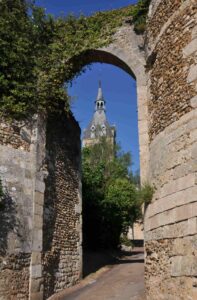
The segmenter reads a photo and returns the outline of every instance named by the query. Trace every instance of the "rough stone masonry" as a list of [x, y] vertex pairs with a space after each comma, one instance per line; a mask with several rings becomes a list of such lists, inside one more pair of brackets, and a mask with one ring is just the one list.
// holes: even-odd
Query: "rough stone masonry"
[[3, 208], [0, 214], [0, 299], [46, 299], [52, 294], [77, 282], [81, 275], [81, 214], [80, 159], [80, 128], [72, 116], [63, 113], [46, 117], [42, 116], [36, 116], [32, 119], [25, 122], [14, 122], [10, 124], [2, 121], [0, 125], [0, 173], [5, 189], [5, 196], [3, 200]]
[[147, 300], [176, 300], [197, 299], [197, 184], [197, 51], [197, 2], [192, 0], [174, 0], [162, 1], [152, 1], [150, 6], [146, 48], [147, 60], [147, 65], [149, 80], [148, 84], [149, 98], [148, 104], [149, 114], [150, 159], [149, 170], [149, 177], [156, 190], [153, 201], [149, 206], [145, 215], [145, 244], [146, 252], [145, 275]]

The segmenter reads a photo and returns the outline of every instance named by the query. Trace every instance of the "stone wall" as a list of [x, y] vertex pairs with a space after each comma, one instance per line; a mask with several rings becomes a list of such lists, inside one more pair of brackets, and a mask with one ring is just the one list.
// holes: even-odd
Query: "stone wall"
[[[191, 47], [195, 48], [195, 42], [189, 46], [192, 38], [192, 30], [196, 24], [196, 4], [186, 5], [187, 1], [179, 8], [182, 2], [181, 0], [179, 1], [173, 1], [173, 8], [171, 4], [172, 1], [166, 1], [170, 3], [168, 5], [165, 0], [161, 2], [149, 23], [148, 38], [153, 46], [151, 46], [151, 53], [147, 53], [153, 57], [153, 59], [147, 67], [151, 67], [150, 78], [150, 99], [149, 103], [150, 123], [151, 121], [149, 132], [152, 140], [157, 134], [165, 129], [170, 124], [180, 119], [180, 117], [192, 109], [190, 101], [196, 94], [195, 85], [187, 81], [190, 68], [195, 64], [195, 55], [187, 55], [192, 51]], [[157, 36], [154, 30], [160, 28], [160, 22], [164, 20], [166, 15], [169, 16]], [[157, 10], [160, 13], [157, 15]]]
[[43, 240], [43, 256], [42, 260], [44, 279], [44, 299], [46, 299], [51, 295], [65, 288], [76, 284], [81, 276], [82, 245], [81, 234], [81, 204], [80, 185], [80, 131], [78, 125], [71, 116], [66, 119], [62, 116], [51, 116], [48, 120], [46, 134], [46, 160], [48, 175], [45, 182], [44, 209]]
[[0, 226], [0, 299], [4, 300], [19, 299], [30, 299], [34, 300], [45, 299], [52, 294], [77, 282], [81, 275], [82, 261], [81, 244], [81, 197], [80, 174], [80, 128], [72, 116], [63, 113], [47, 117], [36, 117], [25, 122], [14, 122], [10, 124], [2, 121], [0, 125], [0, 176], [3, 183], [5, 196], [1, 201]]
[[197, 299], [197, 215], [197, 2], [192, 0], [181, 1], [166, 1], [152, 1], [150, 9], [147, 37], [147, 68], [149, 79], [148, 85], [149, 99], [149, 121], [150, 153], [149, 177], [155, 188], [155, 193], [153, 201], [147, 208], [145, 216], [145, 240], [146, 256], [145, 275], [148, 300], [158, 300], [162, 299], [169, 300]]
[[34, 146], [33, 143], [35, 120], [27, 124], [23, 122], [15, 122], [11, 124], [2, 121], [0, 125], [0, 176], [4, 189], [5, 195], [1, 201], [0, 222], [0, 299], [28, 299], [29, 289], [29, 270], [31, 258], [32, 229], [33, 207], [34, 175], [35, 177], [34, 165], [35, 161], [33, 151]]

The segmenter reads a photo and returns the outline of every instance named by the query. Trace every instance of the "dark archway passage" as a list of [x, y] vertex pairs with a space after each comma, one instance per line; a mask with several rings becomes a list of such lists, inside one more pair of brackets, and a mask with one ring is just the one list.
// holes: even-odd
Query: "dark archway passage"
[[[82, 130], [82, 138], [83, 136], [83, 130], [88, 124], [93, 117], [98, 88], [98, 80], [101, 79], [101, 83], [104, 100], [105, 100], [106, 114], [109, 124], [116, 124], [116, 135], [117, 133], [116, 143], [120, 142], [124, 152], [130, 151], [132, 153], [133, 169], [133, 175], [139, 167], [139, 150], [138, 137], [137, 114], [137, 107], [136, 84], [135, 80], [131, 76], [131, 72], [127, 72], [119, 67], [125, 64], [117, 59], [118, 65], [115, 66], [109, 63], [115, 60], [113, 55], [113, 60], [109, 59], [109, 54], [103, 60], [102, 53], [98, 52], [97, 59], [101, 61], [108, 61], [108, 64], [93, 63], [90, 69], [88, 69], [77, 78], [69, 89], [69, 93], [74, 100], [71, 108]], [[101, 223], [100, 209], [96, 205], [97, 201], [95, 199], [95, 206], [93, 210], [94, 203], [87, 207], [87, 202], [83, 209], [83, 276], [96, 270], [100, 267], [114, 261], [114, 259], [106, 248], [106, 244], [105, 240], [107, 237], [109, 246], [109, 237], [113, 235], [112, 231]], [[138, 228], [142, 236], [136, 235], [135, 239], [143, 239], [143, 234]], [[105, 232], [106, 231], [111, 232], [108, 238]], [[133, 239], [130, 233], [129, 238]], [[84, 212], [87, 208], [88, 213]], [[83, 191], [83, 197], [86, 196]], [[117, 226], [114, 223], [114, 228]], [[92, 202], [90, 198], [88, 201]], [[104, 217], [102, 212], [102, 219]], [[85, 199], [83, 199], [83, 204]]]

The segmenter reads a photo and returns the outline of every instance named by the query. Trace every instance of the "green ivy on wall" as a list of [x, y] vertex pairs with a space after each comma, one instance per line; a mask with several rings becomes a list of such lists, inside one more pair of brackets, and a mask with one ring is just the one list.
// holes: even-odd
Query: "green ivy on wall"
[[83, 70], [83, 61], [77, 61], [77, 65], [72, 59], [87, 50], [99, 48], [107, 45], [112, 41], [113, 35], [119, 26], [120, 27], [126, 17], [133, 17], [134, 27], [137, 33], [142, 33], [144, 29], [146, 16], [148, 8], [149, 1], [145, 0], [140, 0], [136, 6], [129, 6], [122, 9], [103, 12], [99, 12], [89, 17], [81, 16], [77, 18], [71, 15], [65, 18], [55, 18], [49, 15], [45, 15], [44, 10], [35, 6], [32, 1], [20, 0], [2, 0], [0, 3], [0, 115], [6, 117], [18, 119], [27, 117], [38, 111], [52, 111], [59, 108], [59, 104], [63, 102], [67, 110], [69, 110], [69, 98], [66, 92], [64, 83], [71, 80]]
[[143, 34], [146, 28], [146, 21], [149, 8], [149, 7], [151, 0], [139, 0], [137, 5], [134, 6], [133, 9], [132, 13], [134, 26], [134, 29], [137, 34]]

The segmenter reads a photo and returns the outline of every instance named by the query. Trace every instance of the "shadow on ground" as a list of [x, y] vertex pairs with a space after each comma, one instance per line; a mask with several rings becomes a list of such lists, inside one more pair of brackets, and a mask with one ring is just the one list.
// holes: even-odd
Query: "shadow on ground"
[[137, 256], [143, 254], [142, 250], [123, 251], [119, 250], [104, 251], [104, 250], [99, 252], [95, 251], [90, 251], [86, 250], [83, 254], [83, 278], [87, 276], [92, 273], [94, 273], [103, 267], [110, 265], [122, 264], [131, 263], [144, 263], [144, 259], [139, 258], [134, 256]]

